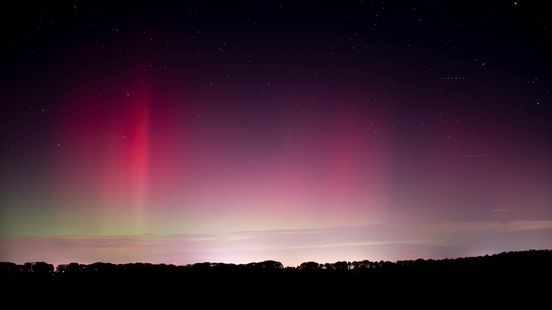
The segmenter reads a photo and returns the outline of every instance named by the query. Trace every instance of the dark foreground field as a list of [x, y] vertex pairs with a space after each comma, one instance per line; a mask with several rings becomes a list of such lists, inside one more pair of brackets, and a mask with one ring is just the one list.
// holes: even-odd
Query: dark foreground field
[[153, 299], [161, 302], [174, 299], [194, 300], [200, 298], [205, 305], [244, 302], [259, 298], [278, 303], [287, 300], [311, 301], [318, 304], [337, 301], [358, 303], [384, 298], [391, 303], [404, 303], [443, 299], [459, 304], [484, 300], [504, 304], [511, 300], [528, 304], [545, 302], [550, 295], [552, 277], [552, 250], [539, 250], [537, 251], [509, 252], [490, 256], [435, 260], [416, 260], [392, 262], [376, 262], [366, 261], [320, 264], [313, 262], [304, 263], [297, 267], [284, 267], [279, 262], [271, 261], [241, 265], [214, 263], [201, 263], [183, 266], [146, 264], [140, 263], [119, 265], [104, 263], [85, 265], [74, 263], [55, 267], [46, 263], [29, 263], [22, 265], [10, 263], [0, 263], [0, 279], [6, 296], [22, 295], [34, 298], [74, 298], [94, 302], [101, 298], [125, 300], [139, 302], [143, 299]]

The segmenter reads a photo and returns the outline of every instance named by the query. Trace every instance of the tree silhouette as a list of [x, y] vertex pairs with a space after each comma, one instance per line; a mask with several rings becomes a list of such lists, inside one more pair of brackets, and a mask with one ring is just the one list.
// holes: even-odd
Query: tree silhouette
[[476, 257], [437, 260], [431, 259], [403, 260], [395, 262], [383, 261], [371, 261], [367, 260], [350, 262], [342, 261], [321, 264], [311, 261], [303, 263], [296, 267], [285, 267], [278, 261], [270, 260], [245, 264], [234, 264], [205, 262], [181, 266], [145, 263], [115, 264], [99, 262], [87, 265], [78, 263], [60, 264], [54, 270], [54, 266], [45, 262], [28, 262], [21, 265], [9, 262], [0, 262], [0, 273], [7, 274], [47, 274], [52, 275], [81, 274], [194, 274], [241, 273], [241, 272], [265, 274], [274, 273], [283, 273], [288, 274], [296, 272], [325, 273], [350, 273], [354, 274], [400, 272], [421, 272], [428, 274], [475, 272], [483, 273], [508, 274], [516, 273], [524, 274], [548, 272], [552, 270], [552, 250], [532, 250], [530, 251], [512, 252]]
[[314, 262], [310, 261], [312, 262], [306, 262], [299, 265], [298, 269], [304, 271], [316, 271], [321, 269], [319, 263]]
[[51, 264], [50, 264], [43, 262], [34, 262], [36, 263], [32, 263], [31, 268], [32, 272], [38, 274], [52, 274], [54, 271], [54, 266]]

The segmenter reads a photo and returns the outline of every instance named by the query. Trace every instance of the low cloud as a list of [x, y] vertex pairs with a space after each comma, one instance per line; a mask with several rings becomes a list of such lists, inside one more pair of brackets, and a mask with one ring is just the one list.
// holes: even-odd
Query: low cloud
[[355, 227], [338, 227], [319, 229], [248, 231], [214, 234], [139, 235], [127, 236], [14, 236], [0, 238], [0, 260], [22, 263], [28, 261], [46, 261], [56, 264], [72, 262], [90, 263], [100, 261], [119, 263], [140, 261], [145, 262], [183, 264], [205, 261], [242, 263], [272, 259], [278, 260], [287, 265], [297, 265], [305, 261], [333, 262], [339, 260], [393, 260], [423, 258], [437, 258], [487, 254], [504, 251], [534, 248], [552, 248], [552, 221], [476, 222], [452, 222], [439, 224], [415, 225], [383, 224]]

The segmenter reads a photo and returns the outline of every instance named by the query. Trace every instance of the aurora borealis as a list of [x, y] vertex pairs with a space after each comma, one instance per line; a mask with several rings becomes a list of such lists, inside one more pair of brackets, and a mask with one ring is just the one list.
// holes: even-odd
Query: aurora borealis
[[2, 29], [1, 69], [0, 259], [19, 262], [39, 260], [54, 262], [137, 261], [187, 263], [202, 261], [244, 262], [274, 259], [290, 265], [310, 260], [320, 261], [457, 257], [552, 246], [552, 139], [551, 52], [552, 26], [547, 11], [530, 1], [483, 4], [471, 1], [390, 3], [386, 1], [358, 1], [349, 3], [300, 5], [291, 3], [218, 5], [208, 2], [117, 4], [99, 1], [61, 1], [54, 4], [36, 4], [32, 9], [17, 7], [7, 11], [18, 19]]

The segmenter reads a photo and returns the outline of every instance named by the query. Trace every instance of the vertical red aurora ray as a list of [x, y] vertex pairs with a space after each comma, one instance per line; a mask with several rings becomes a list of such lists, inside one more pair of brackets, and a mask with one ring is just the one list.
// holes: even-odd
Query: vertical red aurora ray
[[[112, 89], [105, 87], [95, 87], [105, 91], [92, 95], [85, 90], [81, 93], [74, 95], [62, 120], [59, 135], [60, 144], [59, 161], [60, 168], [59, 189], [67, 212], [78, 213], [82, 216], [87, 216], [87, 212], [100, 217], [99, 231], [122, 219], [126, 222], [122, 227], [123, 231], [138, 233], [142, 232], [146, 223], [147, 214], [149, 150], [150, 138], [150, 91], [146, 78], [125, 83], [129, 86], [118, 89]], [[90, 198], [88, 210], [79, 209], [79, 193], [89, 193], [85, 196]]]

